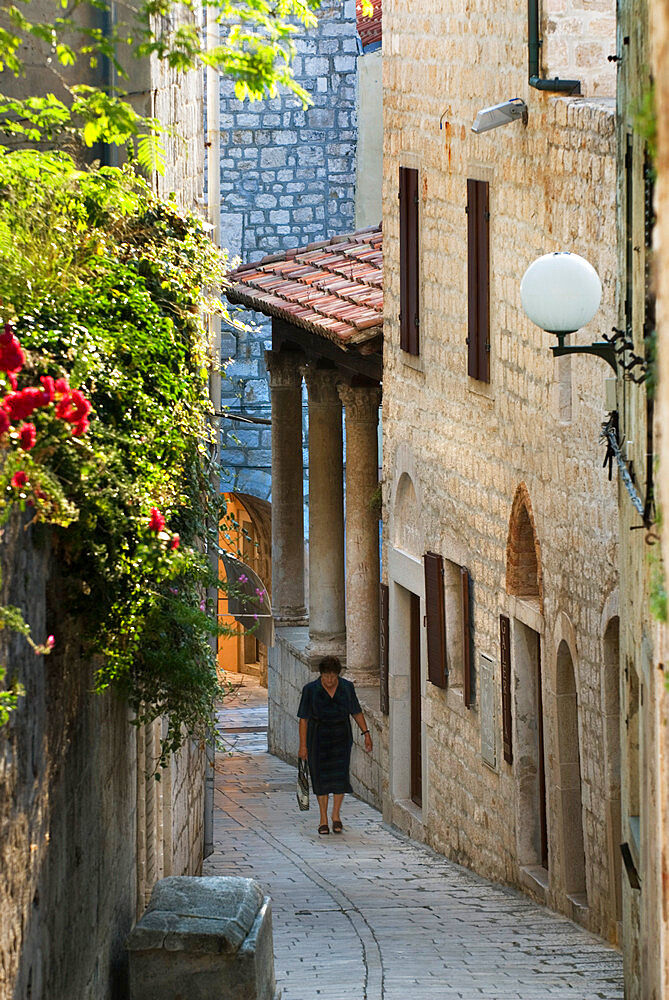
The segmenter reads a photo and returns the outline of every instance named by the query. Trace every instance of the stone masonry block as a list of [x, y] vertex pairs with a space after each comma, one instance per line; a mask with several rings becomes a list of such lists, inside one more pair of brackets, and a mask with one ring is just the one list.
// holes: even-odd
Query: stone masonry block
[[254, 880], [237, 877], [184, 877], [174, 876], [160, 880], [154, 888], [148, 908], [130, 935], [127, 944], [130, 960], [130, 997], [136, 1000], [229, 1000], [276, 1000], [270, 900]]

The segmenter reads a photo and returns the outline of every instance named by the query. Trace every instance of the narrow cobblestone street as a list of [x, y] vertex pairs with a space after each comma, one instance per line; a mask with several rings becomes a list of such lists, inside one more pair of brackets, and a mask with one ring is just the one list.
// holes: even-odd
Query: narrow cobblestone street
[[248, 681], [220, 712], [219, 727], [230, 749], [216, 758], [215, 852], [205, 863], [205, 874], [237, 874], [256, 878], [272, 898], [276, 976], [283, 1000], [474, 1000], [483, 996], [495, 1000], [622, 1000], [622, 961], [619, 953], [565, 919], [533, 903], [519, 893], [488, 882], [386, 827], [378, 811], [348, 796], [342, 814], [346, 828], [343, 836], [317, 836], [317, 812], [299, 813], [295, 798], [296, 770], [266, 752], [266, 692]]

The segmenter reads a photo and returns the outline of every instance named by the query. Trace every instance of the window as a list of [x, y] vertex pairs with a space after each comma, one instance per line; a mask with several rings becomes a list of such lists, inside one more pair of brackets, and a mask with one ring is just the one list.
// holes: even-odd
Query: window
[[468, 252], [468, 373], [470, 377], [486, 383], [490, 381], [489, 361], [490, 351], [489, 324], [489, 185], [487, 181], [467, 179]]
[[418, 170], [414, 168], [399, 167], [400, 242], [400, 348], [416, 357], [419, 353], [419, 261], [418, 216], [419, 207], [418, 190]]

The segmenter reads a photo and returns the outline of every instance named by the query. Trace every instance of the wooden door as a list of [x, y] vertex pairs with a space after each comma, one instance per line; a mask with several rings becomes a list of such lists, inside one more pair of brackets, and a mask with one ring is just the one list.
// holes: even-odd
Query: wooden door
[[418, 596], [410, 593], [410, 676], [411, 698], [411, 798], [413, 802], [420, 806], [422, 805], [422, 769], [421, 746], [422, 725], [421, 716], [421, 671], [420, 640], [421, 636], [420, 625], [420, 600]]
[[544, 726], [542, 686], [541, 647], [541, 636], [536, 632], [537, 689], [538, 741], [538, 765], [539, 801], [541, 844], [541, 866], [548, 870], [548, 846], [547, 823], [545, 762], [544, 751]]

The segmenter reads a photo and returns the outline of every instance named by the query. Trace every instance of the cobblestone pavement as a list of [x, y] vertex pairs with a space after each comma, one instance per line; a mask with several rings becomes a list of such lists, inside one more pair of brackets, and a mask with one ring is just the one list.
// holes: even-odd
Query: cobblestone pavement
[[296, 769], [267, 754], [265, 693], [257, 685], [243, 687], [235, 698], [227, 699], [218, 724], [231, 749], [217, 758], [215, 852], [205, 864], [205, 874], [237, 874], [256, 878], [272, 899], [276, 976], [283, 1000], [479, 1000], [623, 1000], [622, 963], [619, 953], [577, 926], [510, 889], [493, 885], [385, 826], [378, 811], [348, 796], [342, 811], [345, 834], [318, 837], [316, 810], [300, 813], [295, 799]]

